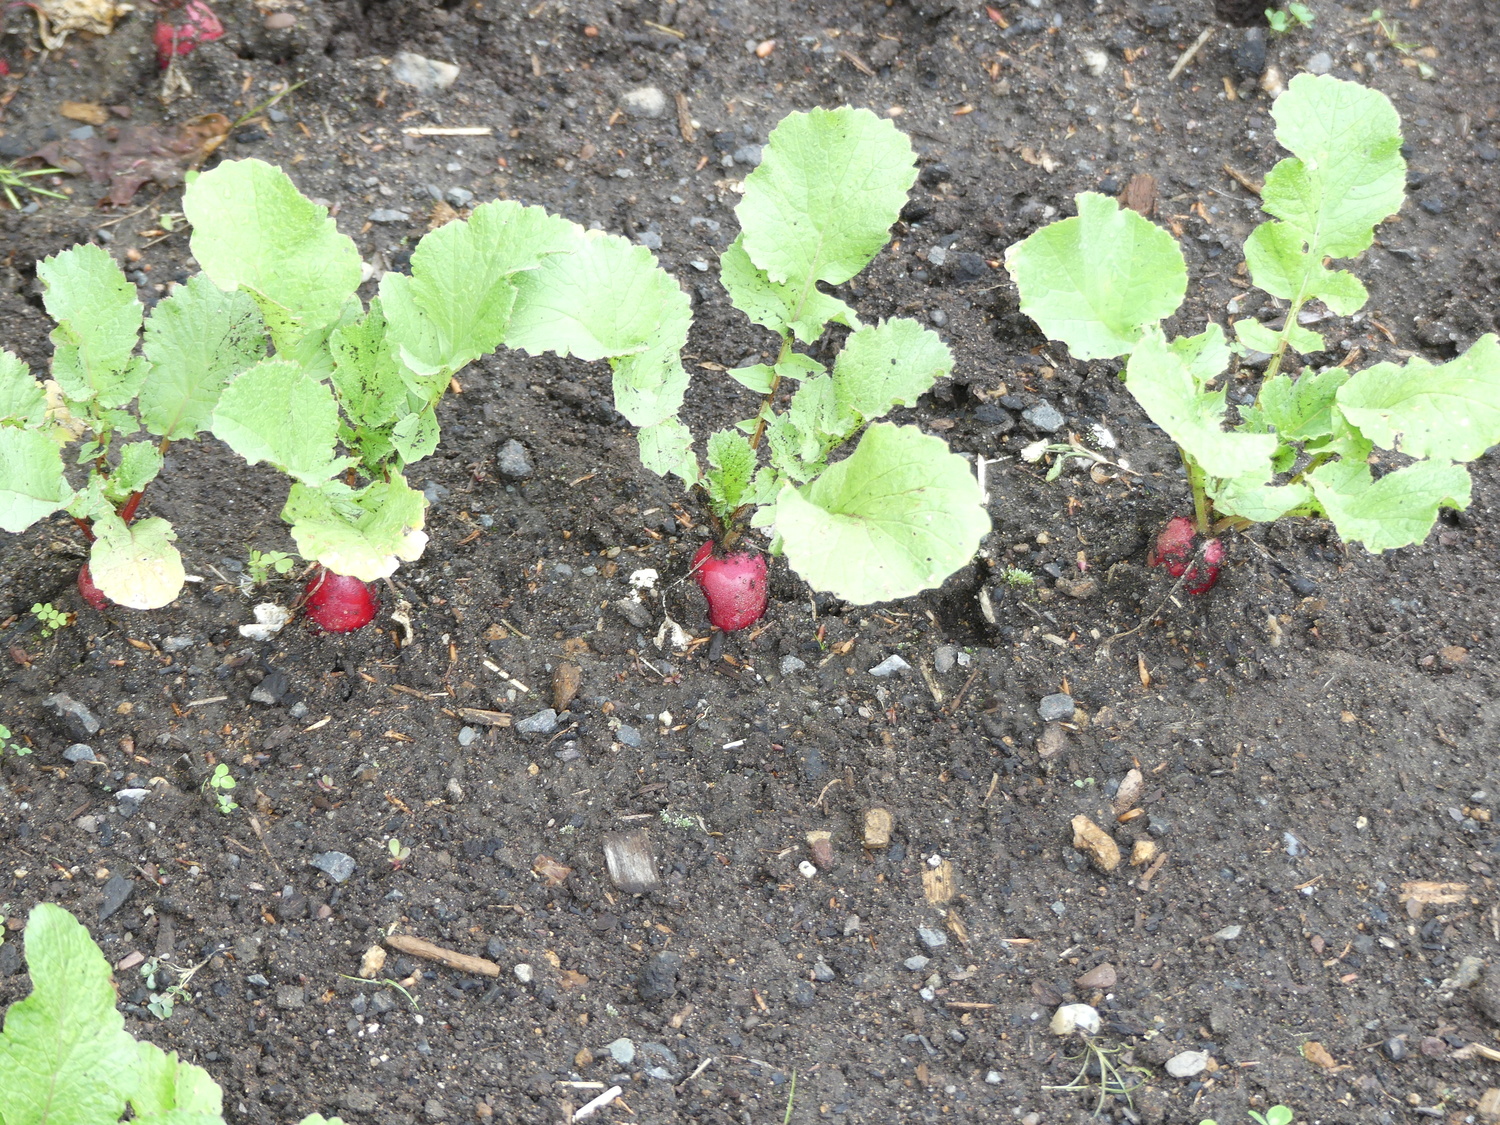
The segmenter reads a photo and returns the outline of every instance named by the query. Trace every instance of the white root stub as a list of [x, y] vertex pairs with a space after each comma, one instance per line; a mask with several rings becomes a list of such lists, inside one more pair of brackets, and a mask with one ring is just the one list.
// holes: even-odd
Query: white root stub
[[1062, 1036], [1078, 1033], [1086, 1035], [1095, 1035], [1101, 1030], [1101, 1017], [1094, 1007], [1084, 1004], [1070, 1004], [1059, 1007], [1052, 1018], [1050, 1028], [1053, 1033]]

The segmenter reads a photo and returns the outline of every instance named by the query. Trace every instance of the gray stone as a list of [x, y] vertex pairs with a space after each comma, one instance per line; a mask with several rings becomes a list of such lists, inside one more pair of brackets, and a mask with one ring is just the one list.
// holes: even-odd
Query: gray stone
[[786, 655], [781, 658], [779, 666], [780, 672], [783, 676], [788, 676], [807, 668], [806, 662], [794, 655]]
[[662, 239], [660, 234], [654, 231], [646, 230], [638, 232], [637, 239], [641, 245], [654, 252], [660, 251], [662, 247]]
[[1173, 1078], [1191, 1078], [1203, 1072], [1207, 1067], [1210, 1057], [1208, 1053], [1203, 1051], [1183, 1051], [1169, 1058], [1164, 1067]]
[[1240, 925], [1231, 925], [1221, 929], [1213, 935], [1216, 940], [1223, 941], [1231, 941], [1240, 937], [1244, 928]]
[[1305, 64], [1305, 70], [1314, 75], [1324, 75], [1329, 73], [1333, 66], [1332, 56], [1327, 52], [1318, 52], [1310, 57]]
[[447, 1110], [440, 1101], [434, 1098], [429, 1098], [424, 1102], [423, 1111], [425, 1118], [430, 1121], [439, 1121], [447, 1119], [449, 1115]]
[[930, 962], [930, 958], [920, 955], [916, 955], [903, 960], [903, 967], [909, 971], [914, 972], [919, 972], [925, 969]]
[[615, 731], [615, 737], [622, 745], [632, 748], [640, 748], [642, 741], [641, 731], [632, 726], [623, 724]]
[[901, 656], [894, 654], [869, 670], [871, 675], [878, 678], [886, 678], [910, 670], [911, 666]]
[[733, 156], [736, 164], [754, 167], [759, 165], [763, 157], [763, 146], [753, 143], [740, 146], [734, 151]]
[[98, 760], [92, 748], [86, 744], [76, 743], [67, 747], [63, 754], [65, 760], [76, 763], [81, 762], [92, 762]]
[[137, 811], [144, 800], [151, 794], [150, 790], [143, 788], [126, 788], [116, 792], [115, 797], [119, 805], [120, 812], [127, 817], [131, 816]]
[[161, 647], [163, 651], [170, 654], [178, 652], [190, 647], [195, 643], [193, 637], [180, 635], [164, 637]]
[[805, 1009], [813, 1007], [816, 1000], [816, 991], [812, 982], [804, 979], [799, 979], [792, 986], [789, 997], [789, 1002], [793, 1007]]
[[343, 883], [351, 877], [357, 867], [353, 858], [344, 853], [336, 851], [327, 851], [317, 855], [310, 861], [310, 865], [324, 872], [337, 883]]
[[922, 945], [930, 952], [939, 950], [947, 946], [947, 937], [943, 932], [926, 926], [919, 926], [917, 929], [918, 937]]
[[51, 710], [62, 722], [69, 734], [80, 741], [88, 739], [100, 731], [102, 725], [86, 706], [65, 693], [56, 693], [43, 700], [43, 706]]
[[1066, 417], [1048, 402], [1042, 401], [1022, 411], [1022, 419], [1038, 431], [1052, 433], [1064, 427], [1066, 423]]
[[942, 645], [935, 650], [933, 658], [935, 671], [941, 674], [950, 671], [957, 663], [959, 652], [956, 646], [948, 645]]
[[84, 141], [92, 139], [95, 135], [94, 127], [86, 124], [68, 131], [68, 137], [73, 140], [78, 141]]
[[278, 1009], [287, 1011], [303, 1009], [305, 1002], [305, 994], [302, 985], [287, 984], [278, 986], [276, 990], [275, 1002]]
[[935, 246], [928, 250], [927, 259], [929, 264], [936, 267], [940, 267], [946, 264], [948, 252], [946, 248], [941, 246]]
[[102, 922], [114, 915], [127, 901], [134, 889], [134, 882], [116, 873], [105, 884], [102, 890], [102, 899], [99, 910], [98, 920]]
[[1385, 1041], [1382, 1048], [1388, 1057], [1393, 1061], [1399, 1062], [1404, 1060], [1408, 1055], [1405, 1036], [1396, 1036]]
[[1056, 693], [1044, 697], [1038, 704], [1038, 713], [1043, 722], [1059, 722], [1071, 719], [1075, 711], [1075, 704], [1070, 695], [1063, 693]]
[[668, 103], [666, 96], [660, 89], [654, 86], [644, 86], [627, 92], [622, 99], [622, 106], [628, 114], [635, 117], [656, 118], [663, 116], [666, 111]]
[[637, 983], [637, 990], [642, 999], [650, 1004], [671, 998], [675, 994], [677, 977], [681, 964], [681, 956], [675, 952], [665, 951], [654, 954], [648, 961]]
[[464, 188], [455, 186], [448, 189], [444, 196], [447, 202], [456, 208], [465, 208], [474, 200], [474, 193]]
[[547, 708], [517, 722], [514, 729], [520, 734], [533, 735], [547, 735], [555, 732], [558, 726], [558, 714], [553, 708]]
[[835, 970], [820, 959], [814, 966], [812, 970], [812, 975], [815, 981], [826, 983], [833, 981], [836, 976]]
[[655, 1080], [667, 1082], [672, 1081], [673, 1075], [666, 1068], [658, 1066], [647, 1067], [644, 1073], [650, 1078]]
[[615, 1040], [608, 1044], [606, 1048], [613, 1060], [622, 1067], [628, 1067], [633, 1064], [636, 1054], [636, 1047], [630, 1039], [622, 1037]]
[[251, 692], [250, 701], [274, 707], [284, 697], [290, 686], [290, 679], [284, 672], [272, 671]]
[[394, 80], [413, 87], [424, 94], [449, 89], [457, 79], [461, 68], [453, 64], [430, 59], [411, 52], [398, 52], [393, 57], [391, 65], [391, 75]]
[[477, 729], [466, 725], [460, 729], [457, 739], [460, 745], [466, 747], [471, 745], [480, 738], [480, 733]]
[[519, 440], [509, 439], [500, 449], [497, 459], [497, 468], [501, 476], [509, 480], [522, 480], [532, 476], [534, 468], [525, 448]]
[[373, 993], [370, 1000], [370, 1010], [379, 1015], [393, 1011], [397, 1006], [396, 994], [391, 989], [380, 989]]
[[401, 210], [389, 208], [379, 208], [369, 213], [368, 220], [373, 223], [391, 223], [406, 222], [410, 220], [409, 213]]
[[612, 603], [613, 607], [632, 625], [640, 629], [648, 629], [652, 623], [651, 614], [644, 604], [631, 598], [621, 598]]
[[340, 1095], [339, 1104], [345, 1110], [357, 1113], [374, 1113], [379, 1106], [380, 1102], [378, 1095], [372, 1092], [355, 1088], [348, 1088]]
[[641, 1054], [652, 1056], [660, 1060], [666, 1065], [674, 1068], [680, 1065], [677, 1057], [673, 1051], [662, 1043], [654, 1042], [645, 1042], [639, 1046]]

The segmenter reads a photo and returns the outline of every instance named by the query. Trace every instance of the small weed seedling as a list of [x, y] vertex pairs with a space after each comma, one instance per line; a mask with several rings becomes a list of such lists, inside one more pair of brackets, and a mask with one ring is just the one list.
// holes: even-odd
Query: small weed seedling
[[[109, 965], [82, 925], [62, 908], [45, 902], [31, 909], [24, 932], [24, 950], [33, 992], [7, 1009], [0, 1035], [0, 1122], [70, 1121], [117, 1122], [129, 1112], [131, 1122], [147, 1125], [190, 1122], [194, 1125], [224, 1125], [222, 1090], [206, 1071], [129, 1034], [118, 1010]], [[314, 1113], [299, 1125], [343, 1125]]]
[[1310, 27], [1315, 19], [1315, 14], [1308, 5], [1297, 0], [1288, 0], [1283, 9], [1270, 8], [1264, 11], [1270, 28], [1273, 32], [1280, 34], [1288, 33], [1298, 27]]
[[293, 567], [295, 560], [285, 552], [273, 551], [264, 553], [251, 549], [248, 555], [245, 578], [251, 590], [266, 584], [271, 578], [272, 574], [283, 576], [289, 573]]
[[[1213, 533], [1290, 516], [1326, 516], [1342, 538], [1378, 552], [1423, 541], [1442, 508], [1463, 509], [1470, 501], [1471, 479], [1465, 466], [1500, 440], [1500, 342], [1488, 333], [1461, 356], [1438, 366], [1416, 356], [1401, 364], [1383, 362], [1359, 371], [1333, 366], [1289, 373], [1298, 356], [1320, 356], [1329, 346], [1309, 324], [1358, 312], [1368, 295], [1354, 274], [1325, 263], [1356, 257], [1371, 245], [1375, 226], [1400, 208], [1406, 184], [1399, 117], [1383, 93], [1330, 77], [1301, 74], [1272, 108], [1278, 140], [1295, 155], [1278, 163], [1266, 178], [1260, 204], [1273, 218], [1253, 230], [1244, 247], [1253, 284], [1280, 301], [1283, 312], [1268, 324], [1246, 316], [1234, 322], [1235, 344], [1216, 323], [1196, 336], [1168, 339], [1160, 325], [1182, 302], [1188, 277], [1181, 249], [1169, 234], [1105, 195], [1078, 195], [1078, 216], [1050, 224], [1007, 251], [1005, 262], [1021, 293], [1021, 309], [1080, 360], [1125, 357], [1124, 384], [1147, 414], [1179, 447], [1193, 501], [1193, 517], [1177, 516], [1160, 535], [1151, 558], [1199, 594], [1214, 585], [1223, 548]], [[1231, 417], [1222, 377], [1234, 353], [1267, 362], [1257, 395], [1239, 400]]]
[[20, 756], [28, 755], [33, 752], [30, 747], [21, 742], [14, 740], [13, 732], [6, 726], [0, 723], [0, 757], [7, 752]]
[[393, 869], [400, 871], [411, 854], [411, 849], [402, 845], [399, 838], [392, 837], [387, 843], [388, 856]]
[[60, 199], [68, 198], [62, 193], [38, 186], [36, 182], [39, 178], [47, 175], [62, 173], [63, 170], [49, 167], [45, 168], [20, 170], [9, 164], [0, 164], [0, 191], [13, 210], [20, 210], [22, 206], [16, 192], [24, 191], [34, 195]]
[[[1264, 1115], [1252, 1110], [1247, 1111], [1255, 1125], [1291, 1125], [1294, 1118], [1293, 1110], [1284, 1105], [1276, 1105], [1267, 1110]], [[1218, 1125], [1214, 1119], [1204, 1119], [1199, 1125]]]
[[1036, 579], [1034, 574], [1022, 568], [1012, 566], [1008, 566], [1000, 573], [1001, 581], [1008, 587], [1018, 590], [1028, 590], [1035, 586]]
[[[178, 1003], [190, 1001], [191, 995], [188, 986], [191, 978], [212, 959], [205, 960], [185, 971], [179, 970], [174, 966], [166, 965], [158, 958], [153, 958], [143, 964], [139, 970], [147, 989], [152, 990], [146, 1007], [159, 1020], [170, 1019]], [[158, 993], [158, 977], [164, 968], [179, 973], [177, 980]]]
[[1098, 1091], [1097, 1113], [1103, 1109], [1108, 1098], [1122, 1099], [1128, 1107], [1133, 1105], [1133, 1094], [1143, 1086], [1150, 1073], [1146, 1068], [1136, 1066], [1118, 1067], [1113, 1060], [1124, 1048], [1106, 1046], [1093, 1036], [1081, 1035], [1082, 1051], [1077, 1056], [1064, 1056], [1071, 1062], [1081, 1062], [1078, 1073], [1067, 1084], [1041, 1087], [1046, 1090], [1067, 1091], [1082, 1091], [1097, 1083]]
[[71, 623], [72, 615], [58, 609], [50, 603], [36, 603], [31, 608], [31, 613], [38, 621], [42, 638], [46, 638]]
[[213, 772], [204, 782], [205, 790], [210, 793], [220, 812], [225, 816], [239, 807], [229, 793], [238, 786], [226, 763], [218, 763]]

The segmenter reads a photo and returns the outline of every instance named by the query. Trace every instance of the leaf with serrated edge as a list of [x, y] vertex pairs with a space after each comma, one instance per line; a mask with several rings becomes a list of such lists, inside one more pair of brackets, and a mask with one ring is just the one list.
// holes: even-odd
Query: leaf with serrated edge
[[1217, 512], [1222, 515], [1239, 517], [1254, 522], [1269, 523], [1307, 504], [1312, 498], [1309, 488], [1302, 483], [1282, 485], [1262, 483], [1252, 478], [1212, 482], [1208, 490]]
[[894, 405], [912, 406], [938, 379], [952, 372], [953, 356], [937, 334], [904, 317], [861, 328], [848, 337], [833, 366], [834, 397], [840, 406], [867, 420], [884, 416]]
[[1305, 371], [1294, 381], [1285, 375], [1278, 375], [1264, 382], [1259, 393], [1259, 402], [1265, 417], [1281, 438], [1289, 440], [1308, 440], [1333, 433], [1332, 407], [1338, 390], [1350, 377], [1347, 369], [1331, 368], [1320, 372]]
[[689, 488], [699, 480], [699, 471], [695, 455], [692, 450], [692, 434], [676, 417], [669, 417], [660, 422], [640, 428], [637, 435], [640, 458], [644, 467], [659, 476], [677, 475]]
[[1126, 368], [1126, 386], [1147, 413], [1209, 476], [1225, 478], [1257, 477], [1263, 482], [1272, 474], [1270, 460], [1278, 444], [1272, 435], [1224, 432], [1225, 407], [1225, 392], [1203, 392], [1187, 363], [1166, 342], [1158, 329], [1147, 333], [1132, 352]]
[[223, 290], [244, 289], [256, 298], [279, 350], [285, 352], [305, 336], [317, 337], [339, 318], [362, 279], [362, 265], [354, 241], [339, 232], [327, 209], [305, 198], [282, 169], [254, 159], [227, 161], [196, 177], [184, 192], [182, 210], [193, 227], [190, 247], [206, 275]]
[[1146, 328], [1173, 314], [1185, 296], [1187, 274], [1182, 252], [1171, 235], [1129, 208], [1120, 208], [1114, 199], [1093, 192], [1077, 195], [1078, 216], [1048, 224], [1005, 252], [1005, 265], [1021, 294], [1020, 308], [1052, 338], [1064, 342], [1078, 359], [1113, 358], [1129, 352]]
[[232, 378], [266, 356], [265, 325], [255, 301], [245, 292], [221, 290], [205, 277], [198, 274], [156, 306], [145, 323], [143, 352], [152, 365], [139, 396], [139, 411], [149, 433], [174, 440], [192, 437], [207, 429], [220, 393]]
[[866, 429], [853, 453], [804, 488], [783, 488], [776, 502], [775, 527], [790, 565], [811, 585], [858, 605], [901, 598], [938, 585], [971, 559], [991, 525], [970, 463], [948, 450], [945, 443], [914, 428], [877, 422]]
[[41, 425], [45, 418], [47, 405], [45, 391], [41, 382], [32, 377], [26, 364], [9, 351], [0, 350], [0, 423], [11, 422], [29, 427]]
[[1374, 480], [1368, 465], [1357, 461], [1343, 460], [1322, 464], [1307, 477], [1316, 498], [1344, 542], [1361, 542], [1372, 553], [1422, 542], [1431, 530], [1440, 508], [1466, 509], [1470, 501], [1471, 480], [1465, 467], [1445, 461], [1420, 461]]
[[142, 491], [162, 470], [164, 459], [156, 444], [148, 441], [136, 441], [121, 446], [119, 463], [109, 476], [107, 489], [112, 498], [122, 500], [133, 492]]
[[411, 276], [391, 271], [381, 277], [380, 292], [391, 337], [406, 363], [420, 374], [454, 373], [474, 359], [495, 350], [504, 339], [516, 292], [512, 279], [516, 273], [536, 268], [543, 257], [577, 247], [583, 240], [579, 227], [538, 207], [527, 207], [510, 200], [498, 200], [476, 207], [467, 220], [448, 223], [424, 236], [411, 256]]
[[328, 341], [334, 364], [331, 379], [341, 409], [351, 425], [366, 428], [380, 426], [392, 420], [406, 403], [407, 385], [403, 378], [399, 361], [391, 354], [386, 335], [386, 324], [379, 298], [373, 300], [366, 315], [333, 331]]
[[404, 463], [409, 464], [427, 457], [436, 449], [440, 435], [439, 424], [433, 410], [429, 408], [403, 417], [392, 427], [390, 436], [393, 447]]
[[756, 468], [756, 456], [746, 437], [735, 430], [727, 429], [716, 432], [709, 437], [707, 452], [711, 467], [706, 475], [711, 503], [721, 516], [727, 515], [740, 505]]
[[427, 504], [423, 494], [410, 488], [399, 474], [355, 492], [334, 481], [320, 489], [294, 484], [281, 516], [290, 526], [300, 556], [319, 563], [332, 572], [370, 582], [392, 575], [403, 561], [419, 559], [429, 539], [423, 529]]
[[1185, 364], [1200, 387], [1212, 382], [1224, 372], [1232, 354], [1221, 327], [1211, 323], [1204, 332], [1192, 337], [1178, 337], [1171, 340], [1168, 346]]
[[788, 115], [771, 131], [760, 165], [745, 178], [743, 198], [735, 209], [742, 231], [743, 247], [752, 263], [773, 281], [809, 292], [820, 281], [839, 285], [859, 273], [883, 246], [916, 177], [915, 158], [909, 139], [890, 122], [866, 110], [844, 107], [833, 110], [815, 109]]
[[73, 493], [66, 481], [59, 448], [49, 435], [39, 430], [23, 430], [0, 425], [0, 529], [17, 534], [67, 504]]
[[573, 252], [548, 256], [534, 269], [514, 275], [517, 295], [505, 337], [506, 345], [535, 355], [547, 352], [592, 361], [642, 352], [654, 340], [678, 339], [684, 342], [691, 317], [689, 300], [674, 278], [658, 267], [650, 252], [617, 236], [587, 231], [579, 240]]
[[731, 303], [752, 321], [783, 335], [790, 330], [800, 342], [811, 345], [820, 337], [826, 325], [831, 322], [858, 329], [860, 323], [853, 310], [845, 302], [822, 291], [815, 285], [797, 285], [774, 282], [752, 262], [743, 249], [743, 234], [720, 256], [721, 282], [731, 299]]
[[168, 1053], [148, 1042], [137, 1042], [139, 1078], [129, 1096], [134, 1121], [149, 1125], [195, 1125], [216, 1122], [222, 1125], [222, 1090], [203, 1068], [180, 1060], [176, 1051]]
[[338, 431], [337, 408], [332, 390], [291, 363], [274, 359], [262, 361], [244, 372], [225, 389], [212, 417], [212, 432], [253, 465], [265, 460], [299, 481], [315, 485], [337, 474], [347, 462], [334, 456], [334, 445]]
[[682, 404], [690, 377], [681, 363], [680, 352], [682, 341], [669, 334], [652, 343], [646, 350], [609, 361], [613, 371], [612, 386], [616, 409], [631, 423], [639, 427], [653, 425], [675, 416]]
[[110, 968], [84, 927], [59, 906], [44, 902], [32, 908], [23, 934], [32, 994], [8, 1008], [0, 1038], [0, 1119], [7, 1125], [96, 1125], [119, 1120], [137, 1073], [137, 1045], [124, 1030], [123, 1016], [116, 1010]]
[[94, 520], [89, 565], [91, 575], [99, 590], [116, 603], [129, 608], [146, 610], [161, 608], [171, 603], [182, 589], [185, 573], [180, 554], [171, 543], [176, 537], [168, 521], [158, 517], [138, 520], [128, 525], [114, 513], [106, 513]]
[[135, 288], [104, 249], [87, 242], [36, 263], [37, 276], [43, 284], [45, 309], [58, 323], [50, 337], [55, 346], [51, 373], [69, 399], [78, 402], [96, 400], [104, 408], [124, 406], [135, 396], [145, 376], [145, 368], [133, 355], [142, 321], [142, 307]]
[[1368, 438], [1384, 448], [1397, 450], [1413, 457], [1460, 461], [1474, 460], [1500, 441], [1500, 347], [1494, 334], [1486, 334], [1461, 356], [1437, 366], [1415, 356], [1402, 367], [1386, 361], [1355, 374], [1338, 390], [1337, 403], [1344, 416]]

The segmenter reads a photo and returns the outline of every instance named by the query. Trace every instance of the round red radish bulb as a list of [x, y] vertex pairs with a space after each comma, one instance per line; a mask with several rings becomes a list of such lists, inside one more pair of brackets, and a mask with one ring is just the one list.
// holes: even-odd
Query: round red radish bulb
[[744, 628], [758, 621], [764, 613], [767, 602], [767, 560], [763, 554], [740, 550], [719, 555], [713, 542], [705, 542], [694, 556], [692, 573], [708, 602], [710, 624], [728, 633]]
[[77, 580], [77, 587], [85, 602], [98, 611], [104, 611], [110, 601], [93, 581], [89, 566], [85, 563], [80, 569]]
[[337, 574], [321, 569], [305, 586], [305, 614], [310, 621], [328, 633], [343, 633], [362, 628], [373, 620], [380, 607], [372, 586], [354, 577]]
[[1216, 538], [1203, 541], [1203, 555], [1201, 564], [1194, 563], [1200, 540], [1194, 521], [1187, 516], [1176, 516], [1168, 521], [1148, 553], [1148, 566], [1163, 566], [1173, 578], [1180, 578], [1187, 574], [1183, 588], [1190, 594], [1199, 595], [1205, 593], [1215, 585], [1219, 577], [1225, 552], [1222, 542]]
[[185, 56], [202, 43], [220, 39], [224, 34], [224, 29], [216, 14], [201, 0], [188, 0], [181, 6], [179, 23], [170, 22], [166, 17], [159, 18], [154, 28], [153, 41], [156, 47], [159, 69], [166, 70], [174, 55]]

